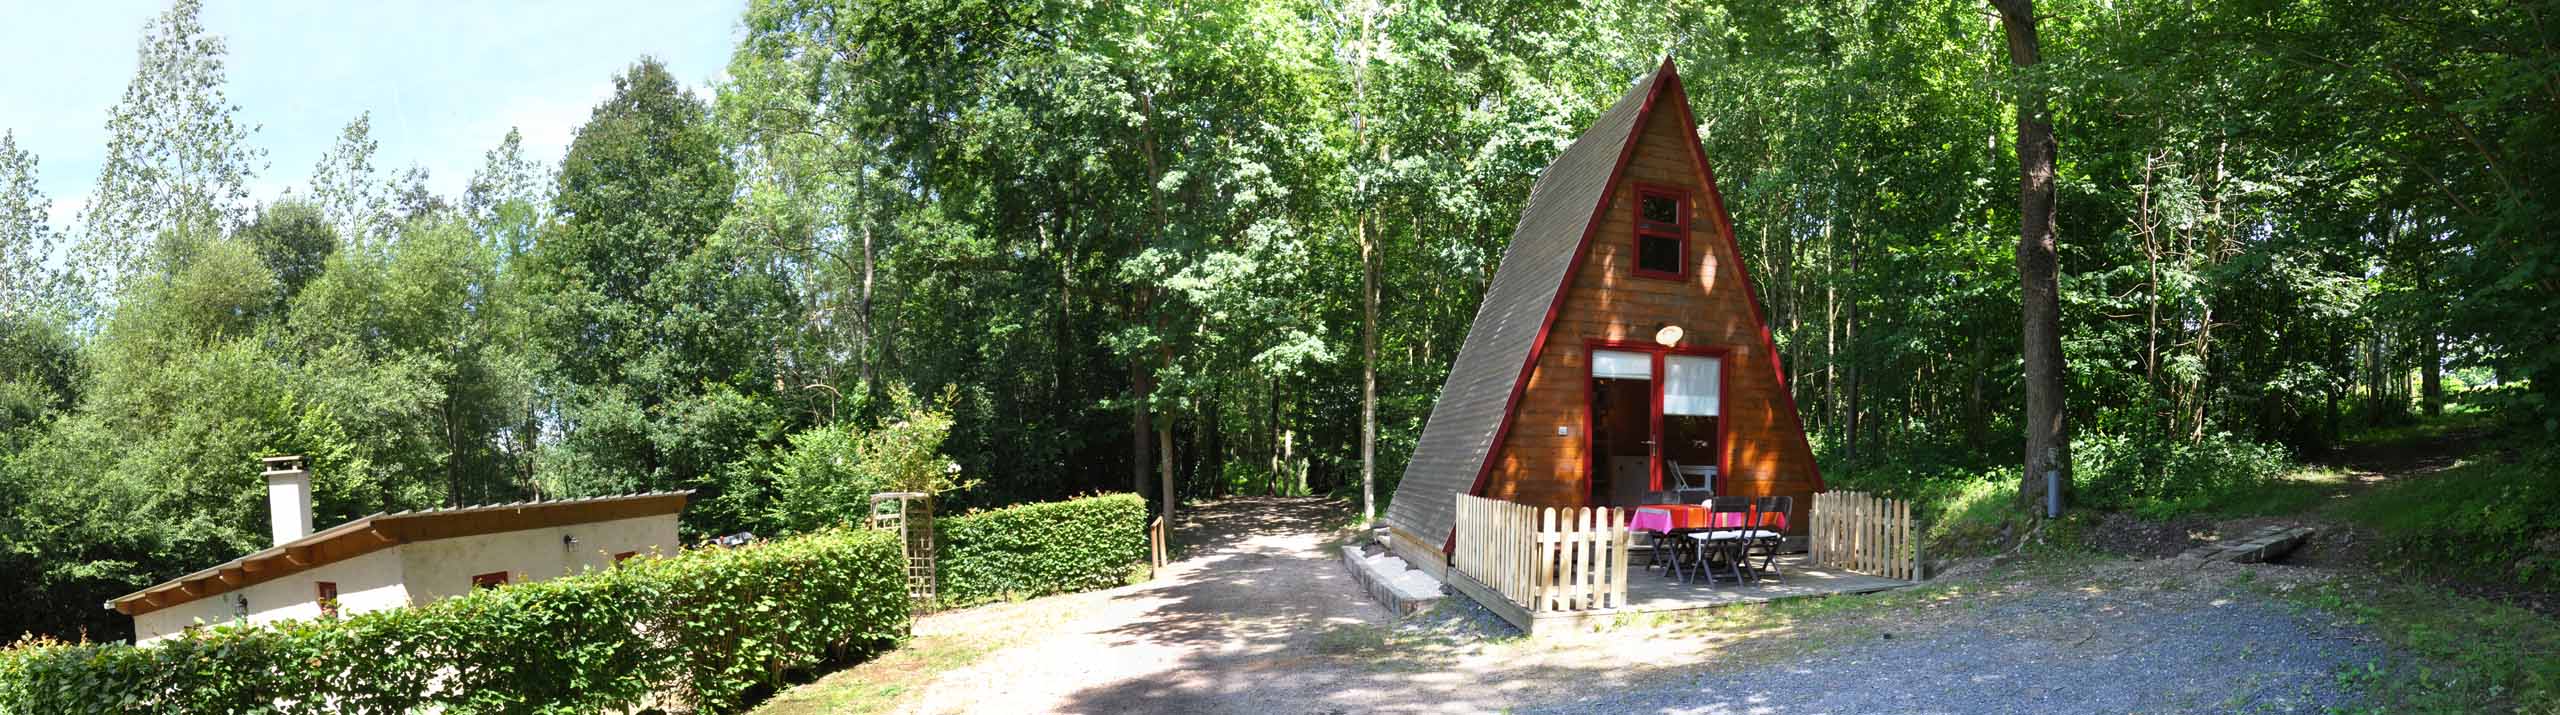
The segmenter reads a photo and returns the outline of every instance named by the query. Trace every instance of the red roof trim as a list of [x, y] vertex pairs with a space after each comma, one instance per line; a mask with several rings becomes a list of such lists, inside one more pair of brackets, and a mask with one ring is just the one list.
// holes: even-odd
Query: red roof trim
[[[1625, 136], [1621, 138], [1618, 156], [1596, 204], [1593, 208], [1558, 288], [1554, 291], [1538, 332], [1504, 405], [1502, 420], [1482, 458], [1482, 463], [1467, 493], [1476, 496], [1482, 495], [1495, 462], [1516, 419], [1516, 406], [1525, 392], [1529, 379], [1540, 359], [1567, 292], [1583, 266], [1590, 242], [1602, 223], [1606, 210], [1615, 197], [1612, 188], [1617, 185], [1632, 156], [1632, 150], [1665, 86], [1657, 79], [1650, 88]], [[1667, 54], [1657, 72], [1676, 81], [1677, 75]], [[1455, 545], [1454, 527], [1444, 543], [1443, 554], [1453, 554]]]
[[[1755, 283], [1737, 242], [1731, 220], [1711, 165], [1704, 153], [1702, 143], [1696, 132], [1696, 123], [1685, 102], [1685, 90], [1666, 57], [1663, 71], [1667, 79], [1684, 100], [1679, 102], [1683, 129], [1696, 165], [1704, 175], [1704, 186], [1720, 236], [1734, 260], [1734, 265], [1754, 321], [1759, 327], [1762, 348], [1767, 351], [1775, 384], [1780, 387], [1779, 396], [1788, 412], [1798, 420], [1797, 433], [1803, 439], [1802, 416], [1785, 375], [1780, 354], [1775, 348], [1771, 328], [1761, 309]], [[1809, 460], [1814, 493], [1826, 491], [1818, 462]], [[1661, 91], [1661, 80], [1657, 80], [1657, 92]]]

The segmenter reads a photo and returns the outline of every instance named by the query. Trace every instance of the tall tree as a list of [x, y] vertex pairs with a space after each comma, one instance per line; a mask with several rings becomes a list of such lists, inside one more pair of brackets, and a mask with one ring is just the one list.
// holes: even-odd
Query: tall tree
[[684, 88], [655, 59], [643, 59], [615, 79], [615, 94], [600, 104], [575, 138], [560, 170], [552, 220], [528, 257], [528, 289], [542, 312], [542, 346], [549, 355], [544, 396], [556, 402], [565, 433], [547, 491], [576, 493], [693, 488], [704, 506], [687, 512], [689, 529], [726, 531], [744, 527], [753, 517], [752, 488], [729, 480], [761, 477], [761, 467], [739, 463], [778, 437], [772, 404], [778, 346], [796, 309], [776, 262], [757, 245], [717, 235], [730, 211], [737, 178], [703, 103]]
[[17, 147], [13, 131], [0, 131], [0, 315], [28, 315], [55, 300], [56, 271], [47, 264], [54, 251], [53, 238], [48, 221], [48, 205], [36, 184], [38, 161], [34, 155]]
[[[2026, 446], [2020, 498], [2025, 509], [2040, 511], [2049, 498], [2066, 497], [2071, 479], [2060, 318], [2059, 259], [2056, 243], [2055, 175], [2056, 145], [2043, 70], [2034, 0], [1992, 0], [2000, 15], [2010, 61], [2016, 72], [2016, 149], [2020, 170], [2020, 237], [2016, 253], [2021, 286], [2026, 407]], [[2045, 476], [2048, 471], [2059, 473], [2050, 486]], [[2065, 493], [2048, 496], [2048, 487]]]
[[393, 187], [373, 165], [379, 143], [370, 136], [370, 112], [361, 113], [346, 125], [331, 147], [325, 151], [312, 170], [311, 204], [317, 207], [342, 240], [356, 246], [371, 246], [389, 235], [394, 225], [392, 207]]
[[157, 241], [174, 232], [216, 232], [228, 229], [247, 209], [247, 186], [265, 152], [246, 143], [253, 128], [241, 125], [224, 91], [226, 42], [206, 30], [200, 20], [201, 0], [180, 0], [145, 26], [134, 76], [108, 118], [109, 143], [94, 191], [85, 210], [73, 264], [100, 305], [112, 300], [126, 281], [150, 271]]

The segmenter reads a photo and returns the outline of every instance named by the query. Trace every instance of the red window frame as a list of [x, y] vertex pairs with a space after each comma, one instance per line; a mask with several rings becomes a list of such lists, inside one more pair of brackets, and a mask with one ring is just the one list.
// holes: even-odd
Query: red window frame
[[612, 555], [612, 560], [614, 564], [619, 565], [621, 563], [637, 556], [637, 551], [624, 551]]
[[[1732, 347], [1723, 345], [1665, 346], [1658, 343], [1620, 340], [1594, 339], [1585, 343], [1580, 414], [1584, 462], [1582, 493], [1587, 494], [1597, 473], [1596, 445], [1593, 430], [1594, 418], [1591, 407], [1594, 364], [1593, 352], [1603, 350], [1649, 354], [1651, 360], [1652, 380], [1648, 407], [1651, 433], [1662, 434], [1664, 416], [1662, 412], [1666, 379], [1665, 358], [1671, 355], [1711, 357], [1721, 361], [1717, 375], [1719, 395], [1732, 395]], [[1735, 449], [1731, 443], [1731, 421], [1721, 409], [1716, 423], [1717, 457], [1715, 484], [1719, 494], [1732, 477], [1730, 462]], [[1651, 452], [1649, 491], [1663, 491], [1664, 460], [1658, 444]]]
[[[1631, 244], [1630, 265], [1633, 274], [1639, 277], [1677, 281], [1687, 281], [1692, 261], [1690, 233], [1692, 203], [1688, 189], [1666, 185], [1639, 183], [1634, 186], [1635, 198], [1630, 209], [1633, 238]], [[1678, 247], [1678, 270], [1670, 272], [1648, 270], [1642, 266], [1643, 243], [1649, 238], [1673, 240]], [[1644, 200], [1654, 197], [1669, 198], [1675, 202], [1677, 221], [1667, 224], [1645, 220], [1643, 213]]]
[[334, 618], [340, 615], [339, 606], [339, 591], [336, 583], [328, 581], [315, 582], [316, 600], [324, 617]]
[[472, 588], [475, 590], [500, 587], [509, 584], [509, 573], [505, 571], [499, 571], [472, 576]]

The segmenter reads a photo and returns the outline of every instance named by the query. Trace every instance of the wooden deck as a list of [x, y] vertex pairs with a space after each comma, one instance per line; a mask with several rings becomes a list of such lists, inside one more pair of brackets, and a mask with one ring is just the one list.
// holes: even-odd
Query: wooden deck
[[1501, 595], [1457, 570], [1447, 571], [1447, 582], [1534, 637], [1541, 629], [1549, 632], [1583, 628], [1625, 615], [1714, 608], [1798, 598], [1879, 592], [1913, 585], [1910, 581], [1883, 578], [1840, 570], [1814, 567], [1805, 553], [1782, 555], [1777, 559], [1782, 578], [1753, 584], [1736, 584], [1726, 581], [1711, 586], [1702, 580], [1684, 583], [1669, 576], [1665, 571], [1637, 566], [1630, 569], [1626, 607], [1587, 611], [1534, 613], [1501, 599]]

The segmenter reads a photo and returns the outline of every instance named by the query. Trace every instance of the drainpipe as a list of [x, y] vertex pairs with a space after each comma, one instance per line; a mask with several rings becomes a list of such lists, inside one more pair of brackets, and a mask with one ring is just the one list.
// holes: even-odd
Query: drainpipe
[[2049, 469], [2045, 474], [2046, 518], [2058, 518], [2062, 509], [2059, 487], [2060, 483], [2058, 470]]

